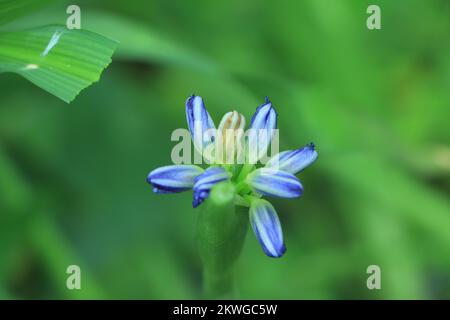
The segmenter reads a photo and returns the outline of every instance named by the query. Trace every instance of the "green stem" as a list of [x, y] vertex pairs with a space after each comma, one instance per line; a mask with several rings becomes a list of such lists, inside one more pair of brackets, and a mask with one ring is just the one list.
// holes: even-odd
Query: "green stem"
[[253, 170], [254, 166], [253, 164], [244, 164], [242, 168], [237, 179], [238, 182], [244, 181], [245, 177]]
[[236, 298], [237, 294], [232, 271], [228, 271], [224, 273], [220, 274], [213, 272], [208, 272], [206, 269], [203, 273], [203, 282], [204, 298], [209, 299], [231, 299]]
[[214, 187], [199, 216], [198, 227], [199, 250], [203, 265], [204, 293], [204, 298], [212, 299], [225, 298], [236, 298], [235, 284], [233, 278], [235, 264], [240, 255], [248, 227], [248, 208], [234, 206], [235, 187], [229, 183], [221, 183]]

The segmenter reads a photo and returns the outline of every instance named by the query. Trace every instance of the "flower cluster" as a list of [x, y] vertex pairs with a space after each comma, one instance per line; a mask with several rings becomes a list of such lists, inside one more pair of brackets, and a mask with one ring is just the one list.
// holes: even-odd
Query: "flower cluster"
[[[249, 215], [252, 228], [266, 255], [273, 257], [281, 257], [286, 251], [280, 222], [274, 207], [266, 200], [262, 199], [263, 195], [286, 198], [293, 198], [300, 197], [303, 192], [303, 187], [296, 175], [316, 160], [318, 155], [312, 143], [298, 149], [280, 152], [268, 160], [265, 165], [259, 167], [252, 163], [237, 165], [224, 164], [213, 157], [208, 168], [204, 169], [199, 166], [186, 164], [161, 167], [150, 172], [147, 178], [148, 183], [152, 184], [154, 193], [176, 193], [193, 189], [193, 207], [197, 207], [207, 199], [212, 188], [220, 182], [229, 181], [236, 185], [237, 194], [235, 195], [236, 205], [249, 206]], [[216, 148], [218, 143], [222, 144], [225, 151], [232, 154], [236, 151], [235, 140], [224, 133], [231, 130], [235, 132], [235, 136], [240, 136], [245, 124], [245, 117], [234, 110], [224, 115], [217, 130], [211, 117], [205, 107], [201, 97], [193, 95], [186, 100], [186, 113], [188, 125], [196, 150], [201, 151]], [[258, 139], [254, 136], [246, 137], [245, 144], [253, 155], [258, 159], [266, 152], [270, 144], [273, 131], [277, 129], [277, 113], [267, 97], [265, 103], [258, 107], [250, 122], [250, 129], [267, 132], [264, 139]]]

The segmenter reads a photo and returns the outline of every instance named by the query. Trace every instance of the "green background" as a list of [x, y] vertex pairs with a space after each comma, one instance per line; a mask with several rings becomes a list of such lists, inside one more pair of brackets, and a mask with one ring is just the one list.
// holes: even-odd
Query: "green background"
[[[450, 2], [443, 0], [378, 1], [280, 0], [271, 2], [252, 0], [207, 1], [90, 1], [80, 1], [82, 27], [120, 40], [120, 46], [99, 82], [85, 89], [70, 106], [14, 74], [0, 74], [0, 298], [55, 298], [196, 299], [202, 297], [201, 267], [195, 236], [198, 211], [191, 208], [191, 192], [177, 195], [155, 195], [145, 180], [149, 170], [170, 163], [172, 130], [185, 127], [184, 101], [192, 92], [202, 96], [216, 124], [224, 113], [236, 108], [248, 119], [267, 94], [279, 113], [281, 149], [292, 149], [313, 141], [319, 153], [319, 161], [299, 175], [306, 191], [300, 200], [272, 199], [281, 220], [288, 250], [282, 259], [266, 258], [252, 232], [248, 232], [243, 252], [235, 269], [241, 299], [385, 299], [450, 298], [450, 40]], [[57, 22], [65, 24], [67, 3], [61, 2], [16, 22], [16, 28]], [[66, 288], [66, 267], [74, 263], [82, 267], [82, 289], [71, 291]], [[382, 11], [382, 30], [366, 29], [367, 5], [379, 4]], [[373, 264], [381, 266], [381, 290], [366, 289], [366, 268]]]

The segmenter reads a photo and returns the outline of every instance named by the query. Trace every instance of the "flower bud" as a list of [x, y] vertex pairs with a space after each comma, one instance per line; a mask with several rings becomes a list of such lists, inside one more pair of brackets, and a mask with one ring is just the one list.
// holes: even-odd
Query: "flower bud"
[[217, 134], [216, 151], [216, 163], [224, 163], [231, 164], [236, 163], [235, 160], [244, 155], [243, 150], [243, 142], [245, 123], [245, 117], [236, 111], [232, 111], [225, 114], [220, 122]]

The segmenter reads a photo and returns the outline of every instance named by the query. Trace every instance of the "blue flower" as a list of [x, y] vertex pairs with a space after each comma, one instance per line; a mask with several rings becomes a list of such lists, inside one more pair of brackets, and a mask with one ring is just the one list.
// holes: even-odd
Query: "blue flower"
[[[193, 189], [193, 208], [197, 207], [207, 198], [212, 187], [217, 183], [228, 180], [232, 175], [221, 167], [210, 167], [205, 170], [198, 166], [192, 165], [173, 165], [159, 168], [150, 172], [147, 178], [147, 182], [151, 184], [155, 193], [177, 193]], [[195, 148], [202, 154], [207, 147], [214, 147], [215, 135], [216, 135], [214, 122], [207, 111], [204, 105], [203, 99], [199, 96], [191, 95], [186, 102], [186, 116], [189, 129]], [[245, 125], [245, 120], [242, 116], [241, 120]]]
[[[268, 201], [260, 197], [266, 196], [289, 198], [300, 197], [303, 193], [303, 187], [300, 181], [295, 175], [302, 171], [317, 160], [318, 154], [313, 143], [311, 143], [301, 148], [282, 152], [274, 156], [262, 167], [254, 164], [267, 152], [277, 127], [277, 112], [267, 97], [265, 103], [259, 106], [251, 119], [250, 126], [251, 131], [244, 144], [238, 146], [238, 140], [244, 138], [245, 117], [236, 111], [225, 114], [216, 133], [214, 122], [205, 107], [201, 97], [193, 95], [186, 100], [186, 117], [194, 146], [211, 165], [206, 169], [193, 165], [175, 165], [162, 167], [152, 171], [147, 178], [147, 182], [151, 184], [155, 193], [175, 193], [193, 189], [193, 199], [192, 204], [194, 208], [202, 204], [208, 197], [213, 187], [217, 184], [226, 181], [236, 184], [235, 205], [249, 207], [249, 216], [252, 228], [265, 254], [270, 257], [281, 257], [286, 251], [280, 222], [275, 209]], [[224, 154], [228, 160], [235, 161], [238, 157], [234, 154], [240, 154], [242, 145], [246, 147], [249, 155], [244, 165], [222, 162]], [[205, 154], [205, 148], [215, 152]]]

